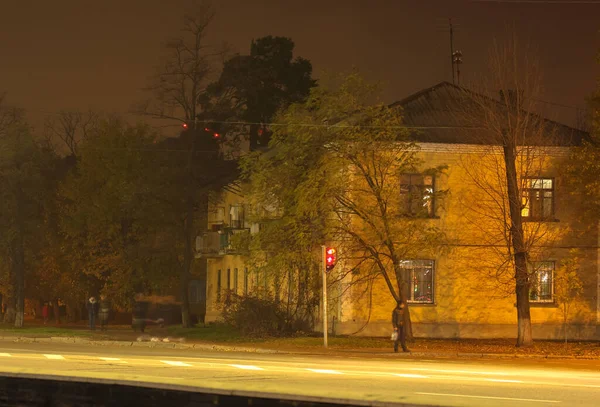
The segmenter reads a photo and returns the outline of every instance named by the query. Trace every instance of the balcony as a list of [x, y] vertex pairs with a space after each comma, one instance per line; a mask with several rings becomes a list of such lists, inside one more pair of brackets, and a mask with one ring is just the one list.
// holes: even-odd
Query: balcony
[[236, 235], [245, 234], [249, 234], [251, 229], [243, 228], [231, 228], [227, 227], [217, 231], [212, 231], [212, 230], [205, 232], [201, 235], [197, 236], [196, 241], [196, 258], [218, 258], [226, 255], [239, 254], [241, 251], [232, 246], [232, 237]]

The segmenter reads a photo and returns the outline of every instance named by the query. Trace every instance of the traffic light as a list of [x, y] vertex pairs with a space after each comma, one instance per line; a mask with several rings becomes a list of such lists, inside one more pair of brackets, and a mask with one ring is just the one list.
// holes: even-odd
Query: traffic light
[[335, 248], [331, 247], [327, 247], [325, 253], [326, 272], [331, 270], [335, 267], [336, 261], [336, 254], [337, 252]]

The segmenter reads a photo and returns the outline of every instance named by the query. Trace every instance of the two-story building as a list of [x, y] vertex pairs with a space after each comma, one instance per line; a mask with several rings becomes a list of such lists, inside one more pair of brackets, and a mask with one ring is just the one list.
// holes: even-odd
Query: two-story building
[[[441, 83], [391, 105], [401, 110], [406, 126], [415, 128], [414, 136], [424, 167], [448, 166], [443, 175], [436, 177], [417, 174], [400, 174], [401, 192], [412, 198], [399, 199], [399, 205], [426, 205], [425, 216], [451, 238], [450, 248], [435, 256], [405, 259], [400, 263], [405, 272], [414, 335], [418, 337], [514, 337], [516, 333], [516, 314], [513, 273], [506, 262], [505, 216], [490, 191], [503, 185], [493, 185], [494, 174], [501, 151], [472, 136], [473, 131], [457, 122], [456, 107], [462, 103], [461, 89], [448, 83]], [[562, 312], [556, 301], [554, 279], [557, 270], [576, 248], [581, 261], [578, 273], [584, 288], [580, 299], [572, 305], [570, 337], [584, 339], [600, 339], [600, 265], [597, 227], [590, 227], [580, 218], [577, 198], [570, 195], [561, 167], [568, 156], [569, 148], [581, 141], [585, 134], [570, 127], [547, 121], [558, 136], [551, 145], [545, 146], [538, 170], [523, 177], [522, 213], [529, 235], [535, 237], [537, 246], [531, 255], [531, 286], [530, 303], [534, 338], [562, 338]], [[210, 217], [211, 228], [198, 239], [198, 255], [209, 257], [207, 281], [207, 321], [218, 319], [221, 294], [224, 289], [231, 289], [241, 294], [249, 292], [259, 282], [248, 269], [243, 254], [233, 252], [227, 240], [235, 233], [255, 233], [257, 229], [244, 220], [244, 199], [240, 191], [230, 189], [222, 194], [221, 204], [213, 208]], [[335, 319], [336, 333], [387, 336], [391, 330], [390, 313], [395, 303], [383, 281], [375, 281], [369, 291], [358, 285], [344, 291], [344, 295], [330, 305], [329, 315]], [[442, 204], [431, 200], [415, 201], [411, 191], [433, 191], [437, 189], [449, 191]]]

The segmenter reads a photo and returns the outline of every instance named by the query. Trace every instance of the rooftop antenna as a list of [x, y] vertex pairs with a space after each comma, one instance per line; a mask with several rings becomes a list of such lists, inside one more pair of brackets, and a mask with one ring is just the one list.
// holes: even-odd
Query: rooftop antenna
[[[455, 31], [460, 31], [460, 25], [453, 22], [452, 18], [448, 18], [447, 23], [445, 22], [441, 24], [438, 21], [438, 26], [437, 31], [449, 32], [450, 36], [450, 58], [452, 74], [452, 83], [455, 84], [460, 83], [460, 69], [457, 65], [462, 64], [462, 52], [454, 50], [454, 35]], [[443, 24], [443, 28], [439, 26]]]

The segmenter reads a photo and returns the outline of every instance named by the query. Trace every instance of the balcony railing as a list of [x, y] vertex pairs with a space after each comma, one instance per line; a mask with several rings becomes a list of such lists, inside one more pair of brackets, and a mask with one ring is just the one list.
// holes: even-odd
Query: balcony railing
[[235, 228], [225, 228], [218, 231], [208, 231], [197, 237], [196, 242], [196, 253], [197, 257], [220, 257], [229, 254], [236, 254], [239, 252], [232, 244], [231, 237], [238, 234], [249, 233], [251, 229], [243, 228], [245, 229]]

